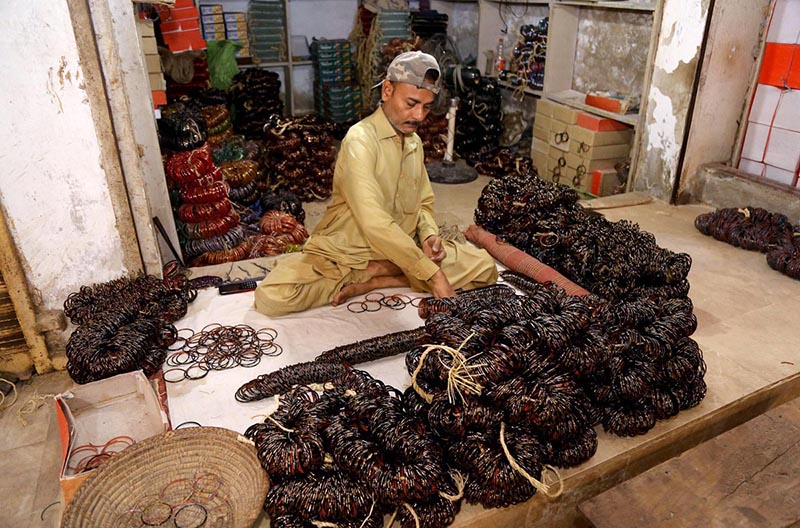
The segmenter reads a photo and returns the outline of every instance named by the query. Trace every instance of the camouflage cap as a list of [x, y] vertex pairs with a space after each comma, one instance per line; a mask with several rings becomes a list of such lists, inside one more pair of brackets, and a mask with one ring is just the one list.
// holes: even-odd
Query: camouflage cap
[[[435, 94], [439, 94], [441, 87], [440, 70], [436, 60], [433, 56], [419, 51], [409, 51], [400, 54], [392, 61], [387, 70], [385, 79], [390, 81], [407, 83], [416, 86], [417, 88], [429, 90]], [[426, 80], [426, 77], [435, 79], [433, 83]]]

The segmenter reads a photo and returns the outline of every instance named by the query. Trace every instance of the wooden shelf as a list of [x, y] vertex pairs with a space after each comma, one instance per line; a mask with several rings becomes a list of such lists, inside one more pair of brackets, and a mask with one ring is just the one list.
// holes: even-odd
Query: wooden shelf
[[296, 60], [292, 61], [292, 66], [305, 66], [312, 65], [314, 61], [310, 60]]
[[557, 1], [553, 1], [551, 5], [563, 5], [594, 8], [600, 8], [637, 11], [654, 12], [656, 7], [655, 3], [649, 3], [645, 4], [630, 1], [586, 0], [561, 0]]
[[638, 123], [638, 113], [621, 114], [609, 111], [585, 104], [585, 94], [572, 90], [545, 94], [547, 98], [559, 103], [596, 115], [625, 123], [635, 127]]
[[[503, 81], [499, 79], [495, 79], [499, 86], [514, 91], [520, 91], [520, 87], [514, 85], [507, 81]], [[527, 87], [523, 90], [525, 94], [530, 95], [536, 97], [541, 97], [544, 95], [542, 90], [538, 90]]]

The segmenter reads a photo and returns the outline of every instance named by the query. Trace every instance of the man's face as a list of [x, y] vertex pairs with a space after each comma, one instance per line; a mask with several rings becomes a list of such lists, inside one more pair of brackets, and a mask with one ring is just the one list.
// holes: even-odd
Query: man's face
[[384, 81], [382, 89], [383, 110], [391, 125], [401, 134], [410, 134], [416, 131], [427, 116], [435, 99], [435, 95], [430, 90], [418, 88], [408, 83]]

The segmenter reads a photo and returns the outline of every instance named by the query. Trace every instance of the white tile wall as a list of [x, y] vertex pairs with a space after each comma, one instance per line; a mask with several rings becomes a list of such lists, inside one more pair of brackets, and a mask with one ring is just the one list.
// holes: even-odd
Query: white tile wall
[[748, 126], [744, 143], [741, 155], [744, 158], [757, 161], [763, 161], [767, 139], [769, 135], [770, 126], [750, 122]]
[[762, 84], [758, 84], [750, 112], [749, 121], [765, 125], [770, 125], [775, 115], [781, 95], [781, 90], [776, 87]]
[[763, 177], [764, 170], [765, 168], [765, 164], [755, 161], [742, 158], [739, 165], [740, 170], [752, 175]]
[[795, 132], [777, 128], [773, 128], [769, 138], [764, 162], [768, 164], [794, 173], [797, 169], [800, 158], [800, 132]]
[[[790, 90], [785, 92], [781, 95], [777, 113], [774, 122], [774, 126], [780, 128], [800, 132], [800, 90]], [[796, 146], [800, 151], [800, 143]], [[798, 8], [800, 9], [800, 3]]]
[[791, 186], [793, 184], [794, 176], [795, 175], [793, 171], [789, 171], [779, 168], [768, 165], [767, 164], [765, 172], [765, 177], [770, 180], [773, 181]]
[[783, 43], [792, 44], [796, 43], [800, 32], [800, 0], [778, 0], [770, 26], [767, 41], [773, 43]]

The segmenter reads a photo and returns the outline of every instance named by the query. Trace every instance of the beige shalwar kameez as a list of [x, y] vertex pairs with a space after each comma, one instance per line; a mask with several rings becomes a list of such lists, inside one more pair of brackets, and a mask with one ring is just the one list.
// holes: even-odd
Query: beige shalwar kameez
[[[389, 260], [400, 268], [415, 291], [432, 291], [428, 281], [440, 267], [424, 255], [419, 243], [439, 232], [433, 216], [434, 196], [425, 167], [422, 144], [416, 133], [401, 137], [379, 107], [373, 114], [352, 127], [342, 142], [335, 169], [331, 204], [301, 253], [288, 255], [281, 259], [255, 291], [255, 307], [259, 312], [272, 316], [283, 315], [331, 303], [334, 296], [345, 285], [369, 281], [366, 269], [370, 261]], [[487, 252], [469, 245], [444, 241], [447, 257], [441, 263], [441, 268], [454, 288], [470, 289], [495, 283], [497, 276], [495, 262]]]

